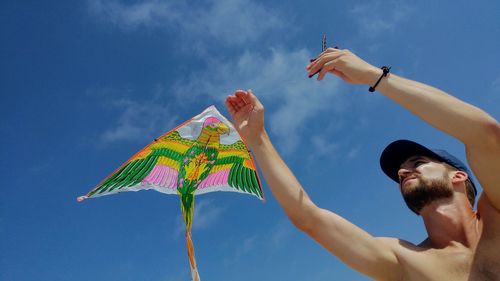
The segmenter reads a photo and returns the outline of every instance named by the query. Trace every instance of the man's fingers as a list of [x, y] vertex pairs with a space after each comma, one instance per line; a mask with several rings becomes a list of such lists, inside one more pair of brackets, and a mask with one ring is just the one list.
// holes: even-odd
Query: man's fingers
[[[256, 109], [261, 109], [264, 107], [263, 106], [256, 96], [253, 93], [250, 89], [246, 91], [240, 90], [235, 91], [233, 95], [229, 96], [228, 96], [227, 100], [231, 103], [235, 110], [237, 112], [243, 109], [247, 109], [251, 110], [255, 108]], [[247, 105], [251, 105], [248, 108]]]
[[246, 91], [244, 90], [239, 89], [235, 91], [234, 94], [235, 96], [240, 93], [246, 93]]
[[319, 55], [312, 59], [310, 59], [310, 61], [311, 63], [315, 61], [324, 54], [327, 53], [336, 52], [340, 51], [337, 46], [332, 48], [333, 47], [328, 48], [324, 51], [319, 54]]
[[226, 100], [230, 107], [232, 107], [233, 110], [237, 112], [241, 107], [238, 104], [237, 99], [239, 99], [234, 96], [228, 96]]
[[340, 56], [335, 56], [337, 57], [325, 63], [320, 71], [318, 76], [317, 79], [318, 81], [323, 79], [326, 74], [334, 70], [338, 64], [338, 63]]
[[252, 90], [250, 89], [249, 88], [248, 92], [251, 104], [255, 107], [261, 109], [263, 109], [263, 106], [259, 99], [254, 95]]
[[233, 106], [236, 111], [240, 110], [241, 108], [247, 104], [247, 103], [244, 98], [245, 95], [247, 95], [245, 91], [241, 90], [236, 90], [233, 95], [228, 96], [226, 100]]
[[331, 61], [324, 64], [323, 67], [319, 73], [317, 79], [318, 81], [322, 80], [327, 73], [335, 69], [335, 66], [334, 61]]
[[236, 93], [235, 94], [238, 99], [236, 101], [240, 107], [242, 107], [251, 102], [248, 93], [245, 91], [240, 91]]
[[234, 102], [231, 102], [233, 106], [233, 107], [236, 111], [237, 113], [241, 108], [242, 107], [237, 104], [239, 103], [237, 103], [233, 101]]
[[243, 113], [247, 113], [251, 111], [253, 107], [253, 105], [251, 104], [247, 104], [241, 108], [241, 112]]
[[225, 103], [226, 107], [231, 115], [233, 115], [237, 112], [236, 111], [234, 107], [230, 101], [229, 102], [230, 97], [228, 96], [226, 99]]
[[332, 52], [332, 51], [329, 52], [325, 51], [323, 55], [320, 57], [314, 62], [308, 66], [308, 71], [309, 75], [315, 73], [321, 69], [325, 67], [323, 66], [330, 61], [335, 60], [340, 57], [344, 55], [344, 53], [342, 52], [336, 51]]

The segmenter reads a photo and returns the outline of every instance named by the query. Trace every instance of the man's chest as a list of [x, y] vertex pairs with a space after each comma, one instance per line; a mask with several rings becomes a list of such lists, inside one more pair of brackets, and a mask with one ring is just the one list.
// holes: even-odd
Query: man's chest
[[470, 273], [470, 278], [467, 280], [474, 281], [478, 280], [483, 281], [495, 281], [500, 280], [500, 235], [492, 239], [484, 239], [480, 240], [478, 244], [472, 261]]
[[482, 243], [480, 242], [475, 250], [466, 249], [440, 250], [433, 249], [413, 252], [404, 254], [401, 258], [403, 266], [403, 280], [434, 281], [450, 280], [459, 281], [496, 281], [500, 280], [500, 253], [498, 246], [494, 243]]
[[403, 280], [433, 281], [452, 280], [457, 281], [468, 280], [474, 260], [474, 252], [467, 249], [455, 250], [441, 250], [432, 249], [428, 250], [413, 252], [404, 254], [401, 258], [401, 261], [403, 265]]

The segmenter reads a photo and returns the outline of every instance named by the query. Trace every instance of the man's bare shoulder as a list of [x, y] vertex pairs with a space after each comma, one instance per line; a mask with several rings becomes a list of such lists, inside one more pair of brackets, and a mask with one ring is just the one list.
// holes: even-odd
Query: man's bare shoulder
[[463, 245], [459, 243], [453, 243], [448, 247], [440, 249], [433, 248], [427, 239], [418, 244], [413, 243], [402, 239], [386, 237], [377, 238], [380, 242], [390, 246], [396, 255], [404, 280], [465, 280], [469, 281], [484, 280], [500, 280], [500, 252], [497, 251], [500, 247], [500, 212], [493, 205], [488, 202], [488, 198], [483, 194], [478, 202], [477, 227], [478, 240], [476, 245]]
[[402, 280], [408, 281], [409, 280], [427, 280], [431, 281], [438, 280], [467, 280], [473, 258], [473, 252], [465, 247], [452, 247], [444, 249], [440, 249], [432, 248], [427, 239], [417, 245], [411, 242], [401, 239], [396, 238], [380, 237], [379, 241], [390, 246], [396, 254], [402, 274]]

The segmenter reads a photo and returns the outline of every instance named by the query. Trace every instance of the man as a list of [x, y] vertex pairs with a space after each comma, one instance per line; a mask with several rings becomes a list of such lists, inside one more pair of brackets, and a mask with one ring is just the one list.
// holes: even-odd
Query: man
[[401, 140], [390, 144], [381, 156], [381, 165], [385, 173], [399, 183], [401, 192], [409, 208], [422, 217], [429, 237], [419, 245], [393, 238], [374, 237], [336, 214], [315, 205], [273, 147], [264, 127], [264, 108], [252, 92], [239, 90], [226, 98], [226, 105], [233, 119], [234, 125], [254, 153], [266, 181], [277, 200], [295, 225], [352, 268], [376, 280], [427, 280], [446, 281], [469, 280], [480, 281], [500, 280], [500, 126], [497, 121], [481, 110], [432, 87], [391, 74], [385, 76], [383, 71], [369, 64], [349, 51], [330, 48], [319, 55], [316, 60], [306, 67], [310, 75], [319, 71], [318, 80], [322, 80], [327, 73], [332, 73], [349, 83], [374, 86], [378, 80], [376, 90], [399, 104], [433, 126], [465, 143], [467, 160], [483, 189], [478, 201], [477, 212], [473, 210], [475, 188], [470, 173], [462, 162], [443, 151], [431, 150], [413, 142]]

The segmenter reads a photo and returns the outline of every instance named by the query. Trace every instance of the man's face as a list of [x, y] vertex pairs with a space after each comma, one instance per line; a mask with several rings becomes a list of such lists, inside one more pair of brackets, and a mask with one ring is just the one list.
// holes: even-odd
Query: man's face
[[444, 164], [425, 156], [414, 156], [407, 159], [400, 167], [398, 173], [400, 181], [400, 190], [407, 205], [411, 210], [417, 214], [419, 214], [423, 207], [438, 199], [449, 198], [453, 196], [453, 189], [449, 175], [449, 171]]

